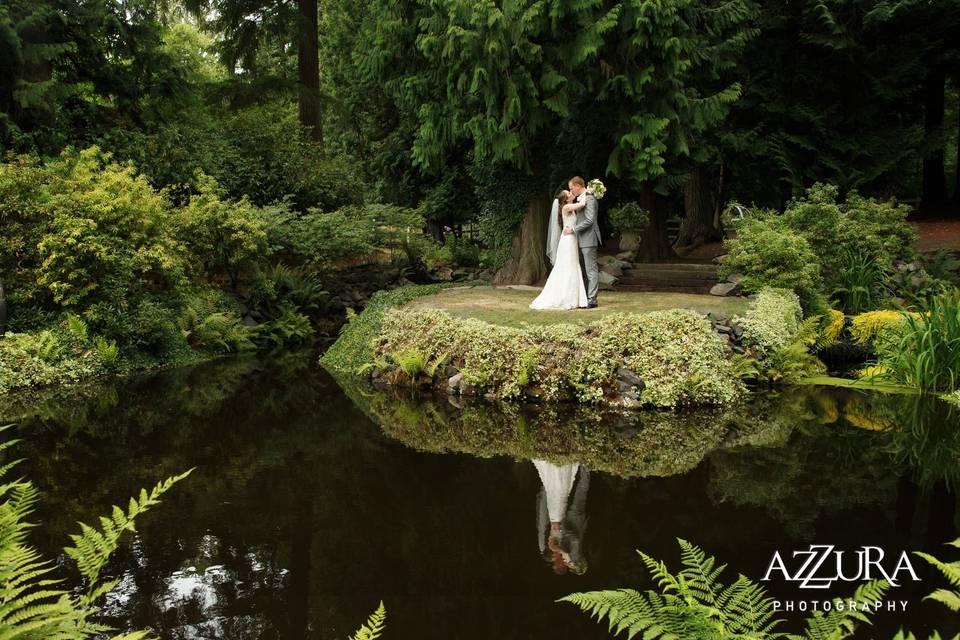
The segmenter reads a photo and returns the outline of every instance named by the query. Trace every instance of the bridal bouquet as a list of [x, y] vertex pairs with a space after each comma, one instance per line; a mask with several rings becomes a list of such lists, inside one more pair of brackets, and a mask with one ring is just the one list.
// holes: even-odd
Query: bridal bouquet
[[602, 199], [606, 192], [606, 188], [604, 184], [598, 179], [593, 179], [588, 182], [587, 186], [587, 190], [592, 193], [597, 200]]

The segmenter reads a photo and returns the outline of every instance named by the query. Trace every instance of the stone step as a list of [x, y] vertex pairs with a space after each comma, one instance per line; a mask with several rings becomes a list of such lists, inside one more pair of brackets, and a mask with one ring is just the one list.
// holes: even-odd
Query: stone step
[[639, 274], [664, 274], [669, 275], [682, 273], [683, 274], [693, 274], [702, 275], [706, 277], [716, 278], [717, 270], [717, 266], [710, 264], [682, 263], [642, 263], [640, 264], [634, 264], [628, 271], [636, 272]]
[[715, 284], [718, 280], [717, 276], [706, 276], [701, 274], [685, 273], [680, 272], [671, 274], [657, 273], [647, 273], [625, 272], [619, 277], [623, 281], [658, 282], [670, 282], [675, 281], [687, 284]]
[[648, 284], [652, 285], [673, 283], [681, 285], [701, 286], [706, 285], [712, 286], [717, 283], [717, 278], [705, 277], [697, 275], [675, 275], [623, 273], [625, 274], [617, 280], [621, 283]]
[[654, 284], [646, 284], [624, 283], [618, 281], [613, 287], [613, 291], [630, 292], [669, 292], [699, 294], [708, 294], [713, 284], [687, 285], [677, 284], [669, 282], [665, 282]]

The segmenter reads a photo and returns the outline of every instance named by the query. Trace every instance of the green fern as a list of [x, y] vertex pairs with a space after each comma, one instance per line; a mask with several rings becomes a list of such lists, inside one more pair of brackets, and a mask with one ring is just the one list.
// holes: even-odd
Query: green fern
[[[641, 592], [630, 589], [610, 590], [570, 594], [559, 601], [573, 603], [599, 621], [605, 620], [612, 635], [626, 634], [628, 640], [639, 635], [645, 640], [685, 640], [692, 637], [701, 640], [840, 640], [850, 637], [859, 622], [870, 623], [865, 614], [858, 610], [834, 610], [828, 613], [816, 612], [806, 621], [806, 632], [802, 635], [785, 634], [775, 631], [781, 620], [774, 618], [773, 600], [762, 586], [742, 575], [727, 586], [719, 581], [725, 567], [698, 547], [679, 538], [682, 568], [677, 574], [672, 574], [664, 563], [638, 551], [658, 589]], [[881, 580], [860, 585], [852, 598], [836, 599], [834, 603], [855, 601], [862, 605], [882, 599], [889, 584]]]
[[[960, 611], [960, 561], [956, 561], [948, 563], [940, 560], [929, 554], [922, 552], [913, 552], [917, 555], [925, 560], [940, 571], [957, 590], [951, 591], [947, 589], [938, 589], [929, 595], [924, 599], [931, 599], [942, 603], [953, 611]], [[946, 544], [960, 549], [960, 538]]]
[[[33, 512], [38, 499], [38, 492], [31, 482], [20, 479], [10, 482], [1, 482], [18, 460], [0, 466], [0, 638], [7, 640], [79, 640], [101, 636], [113, 630], [93, 620], [99, 611], [97, 600], [116, 586], [117, 580], [101, 582], [99, 578], [102, 568], [124, 532], [133, 530], [135, 518], [159, 502], [160, 496], [190, 472], [173, 477], [157, 485], [152, 492], [141, 491], [139, 499], [132, 499], [126, 512], [116, 506], [111, 518], [101, 518], [102, 531], [81, 523], [81, 534], [72, 536], [75, 546], [65, 550], [74, 559], [87, 582], [86, 590], [74, 595], [60, 587], [62, 581], [51, 575], [56, 566], [53, 562], [43, 559], [37, 551], [27, 544], [27, 534], [34, 526], [26, 520]], [[142, 640], [148, 637], [147, 632], [138, 631], [114, 636], [114, 640]], [[18, 441], [8, 440], [0, 444], [0, 453], [12, 446]]]
[[[830, 612], [816, 611], [806, 620], [806, 628], [803, 635], [792, 635], [788, 636], [790, 640], [841, 640], [852, 637], [859, 623], [870, 624], [868, 616], [862, 610], [866, 606], [882, 600], [890, 585], [885, 581], [879, 580], [862, 584], [855, 591], [853, 596], [849, 598], [835, 598], [833, 602], [835, 606]], [[857, 602], [857, 607], [839, 607], [835, 605], [845, 604], [851, 601]]]
[[382, 635], [385, 625], [386, 611], [382, 600], [375, 612], [371, 614], [366, 623], [362, 625], [355, 634], [351, 636], [350, 640], [374, 640]]
[[702, 640], [780, 638], [787, 636], [772, 632], [780, 620], [774, 620], [773, 600], [760, 585], [741, 575], [730, 585], [722, 585], [718, 578], [725, 568], [697, 547], [682, 539], [678, 539], [682, 552], [682, 570], [674, 576], [664, 563], [638, 551], [660, 591], [639, 592], [629, 589], [571, 594], [560, 600], [574, 604], [599, 620], [606, 619], [613, 635], [625, 633], [628, 639], [641, 634], [645, 640], [697, 638]]
[[88, 326], [80, 317], [72, 313], [66, 313], [66, 326], [69, 333], [75, 340], [81, 343], [86, 343], [88, 338]]

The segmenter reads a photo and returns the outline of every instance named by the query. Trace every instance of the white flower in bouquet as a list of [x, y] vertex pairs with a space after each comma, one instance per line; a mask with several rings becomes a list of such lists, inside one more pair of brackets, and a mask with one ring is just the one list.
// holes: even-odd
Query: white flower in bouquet
[[598, 200], [602, 199], [606, 192], [606, 188], [602, 181], [598, 179], [593, 179], [588, 182], [587, 187], [587, 191], [591, 193]]

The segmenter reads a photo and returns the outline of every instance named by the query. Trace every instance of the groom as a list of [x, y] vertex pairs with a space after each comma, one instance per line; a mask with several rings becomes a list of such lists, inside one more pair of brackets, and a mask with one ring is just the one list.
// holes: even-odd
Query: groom
[[588, 302], [588, 308], [596, 308], [599, 285], [599, 270], [597, 260], [597, 250], [601, 240], [598, 222], [598, 207], [597, 200], [592, 193], [587, 191], [584, 179], [578, 175], [569, 180], [568, 188], [575, 198], [575, 202], [585, 202], [585, 207], [577, 211], [575, 227], [564, 227], [563, 234], [577, 233], [580, 256], [581, 269], [585, 277]]

